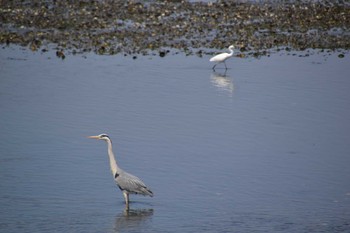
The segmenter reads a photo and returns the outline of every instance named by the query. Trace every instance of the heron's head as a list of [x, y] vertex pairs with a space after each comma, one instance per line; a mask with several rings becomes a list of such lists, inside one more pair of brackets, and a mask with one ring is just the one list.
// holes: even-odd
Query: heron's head
[[101, 135], [93, 136], [89, 136], [88, 138], [96, 139], [98, 140], [102, 140], [109, 141], [107, 140], [111, 141], [108, 135], [106, 134], [99, 134]]
[[230, 45], [229, 48], [230, 49], [234, 49], [234, 45]]

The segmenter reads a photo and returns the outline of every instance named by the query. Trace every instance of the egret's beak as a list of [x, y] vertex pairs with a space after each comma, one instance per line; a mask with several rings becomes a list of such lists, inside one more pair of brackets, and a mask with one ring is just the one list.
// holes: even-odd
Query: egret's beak
[[88, 138], [95, 139], [99, 139], [99, 136], [88, 136]]

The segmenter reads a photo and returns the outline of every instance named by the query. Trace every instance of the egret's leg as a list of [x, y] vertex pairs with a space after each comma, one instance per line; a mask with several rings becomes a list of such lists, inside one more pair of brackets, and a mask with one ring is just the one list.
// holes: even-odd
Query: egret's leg
[[215, 68], [217, 64], [215, 64], [212, 68], [215, 72]]
[[225, 61], [223, 62], [225, 66], [225, 68], [227, 71], [227, 67]]
[[125, 199], [126, 209], [130, 208], [129, 207], [129, 194], [127, 192], [123, 192], [124, 198]]

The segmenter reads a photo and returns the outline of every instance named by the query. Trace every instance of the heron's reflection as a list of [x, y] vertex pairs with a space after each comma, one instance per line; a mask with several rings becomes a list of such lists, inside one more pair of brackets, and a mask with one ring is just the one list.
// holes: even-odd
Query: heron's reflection
[[226, 74], [227, 70], [226, 69], [224, 73], [213, 72], [210, 77], [212, 84], [220, 89], [220, 90], [227, 91], [232, 94], [234, 90], [234, 85], [232, 79], [227, 75]]
[[124, 209], [123, 213], [118, 214], [115, 220], [115, 223], [114, 228], [115, 232], [123, 232], [127, 229], [131, 229], [135, 230], [139, 229], [143, 229], [143, 226], [148, 219], [153, 215], [153, 209]]

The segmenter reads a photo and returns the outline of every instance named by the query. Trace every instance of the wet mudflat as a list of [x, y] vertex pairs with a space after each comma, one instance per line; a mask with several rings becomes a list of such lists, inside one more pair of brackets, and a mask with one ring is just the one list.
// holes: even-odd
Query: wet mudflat
[[270, 49], [303, 50], [308, 48], [319, 49], [350, 49], [350, 6], [347, 1], [285, 1], [281, 3], [277, 1], [198, 1], [194, 2], [182, 1], [103, 1], [2, 1], [0, 5], [0, 44], [18, 44], [24, 46], [29, 46], [31, 50], [45, 52], [51, 49], [50, 43], [56, 44], [55, 50], [73, 54], [92, 51], [98, 54], [157, 54], [164, 56], [171, 49], [177, 49], [187, 54], [212, 54], [212, 49], [226, 48], [233, 43], [241, 48], [241, 56], [254, 56], [265, 55]]
[[[305, 57], [288, 55], [284, 51], [260, 58], [233, 58], [227, 62], [229, 69], [212, 71], [206, 54], [201, 57], [178, 54], [162, 58], [158, 56], [139, 56], [136, 60], [122, 55], [100, 56], [91, 52], [58, 60], [54, 51], [40, 53], [19, 47], [11, 46], [0, 50], [0, 125], [1, 129], [0, 140], [0, 228], [2, 232], [344, 232], [350, 231], [349, 140], [350, 99], [349, 56], [338, 58], [339, 53], [327, 54], [311, 49], [312, 56]], [[108, 132], [113, 141], [115, 153], [122, 168], [142, 178], [155, 194], [154, 198], [131, 196], [131, 210], [125, 213], [122, 194], [113, 182], [109, 169], [106, 145], [103, 141], [88, 140], [85, 136]]]

